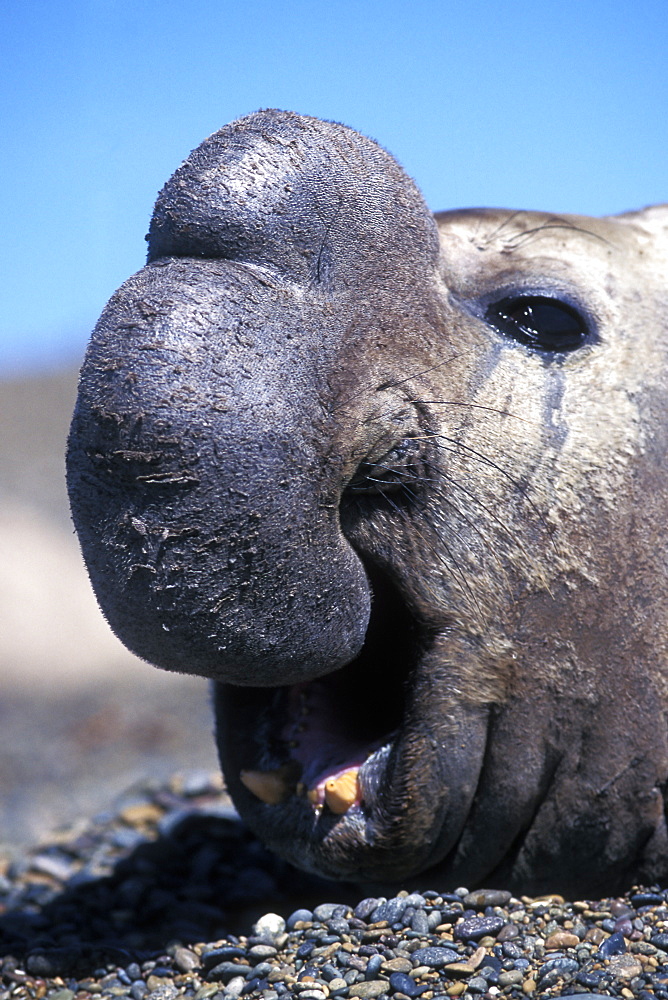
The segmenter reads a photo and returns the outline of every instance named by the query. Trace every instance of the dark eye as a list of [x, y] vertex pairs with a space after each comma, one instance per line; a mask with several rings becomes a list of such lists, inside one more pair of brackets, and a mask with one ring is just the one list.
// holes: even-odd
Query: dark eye
[[556, 352], [571, 351], [579, 347], [588, 339], [588, 327], [586, 321], [576, 310], [557, 299], [539, 296], [518, 296], [506, 298], [489, 306], [485, 315], [487, 322], [504, 335], [511, 337], [519, 342], [543, 351]]

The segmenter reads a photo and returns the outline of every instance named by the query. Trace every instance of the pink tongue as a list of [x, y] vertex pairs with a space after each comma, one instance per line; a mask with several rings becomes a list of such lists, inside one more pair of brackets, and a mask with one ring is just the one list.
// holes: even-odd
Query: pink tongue
[[[343, 706], [324, 685], [316, 681], [303, 685], [296, 685], [290, 690], [289, 721], [281, 732], [282, 739], [291, 744], [291, 758], [302, 764], [302, 782], [308, 790], [308, 798], [314, 805], [321, 806], [326, 802], [334, 812], [343, 812], [359, 798], [356, 773], [375, 747], [343, 730], [342, 723]], [[332, 807], [347, 801], [349, 806], [338, 808]]]

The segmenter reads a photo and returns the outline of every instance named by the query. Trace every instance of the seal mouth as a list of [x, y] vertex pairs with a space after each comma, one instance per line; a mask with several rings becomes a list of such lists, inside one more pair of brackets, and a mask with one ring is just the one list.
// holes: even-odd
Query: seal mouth
[[458, 836], [462, 823], [446, 824], [449, 782], [443, 780], [442, 747], [421, 702], [429, 682], [429, 630], [415, 619], [390, 578], [375, 567], [365, 566], [374, 600], [364, 646], [358, 656], [340, 669], [310, 682], [272, 688], [252, 688], [218, 684], [216, 692], [221, 757], [228, 784], [242, 816], [270, 847], [298, 866], [332, 878], [391, 881], [422, 871], [440, 859]]

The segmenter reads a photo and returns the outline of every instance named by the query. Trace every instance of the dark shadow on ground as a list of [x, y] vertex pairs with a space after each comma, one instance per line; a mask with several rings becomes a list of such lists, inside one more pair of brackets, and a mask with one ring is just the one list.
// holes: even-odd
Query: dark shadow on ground
[[[29, 974], [43, 976], [88, 974], [109, 962], [125, 965], [161, 955], [172, 943], [214, 942], [230, 935], [250, 934], [253, 922], [265, 912], [277, 912], [285, 916], [298, 907], [325, 901], [354, 902], [360, 895], [351, 886], [329, 882], [298, 871], [265, 850], [237, 819], [195, 813], [183, 817], [166, 833], [149, 842], [143, 842], [115, 864], [109, 876], [91, 879], [85, 867], [54, 895], [45, 882], [25, 883], [25, 873], [15, 875], [17, 903], [10, 902], [0, 920], [0, 957], [13, 956]], [[74, 852], [82, 846], [73, 841], [69, 849]], [[62, 857], [63, 844], [56, 848]], [[44, 903], [39, 898], [51, 895]]]

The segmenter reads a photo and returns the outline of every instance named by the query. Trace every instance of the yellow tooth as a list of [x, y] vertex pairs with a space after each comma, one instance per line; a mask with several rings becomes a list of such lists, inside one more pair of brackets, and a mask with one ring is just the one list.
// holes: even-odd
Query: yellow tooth
[[247, 789], [266, 804], [274, 805], [280, 803], [289, 795], [291, 790], [285, 767], [274, 770], [266, 771], [244, 770], [240, 771], [240, 779]]
[[354, 767], [327, 781], [325, 785], [325, 801], [330, 810], [337, 815], [343, 815], [357, 799], [359, 790], [358, 783], [358, 767]]

